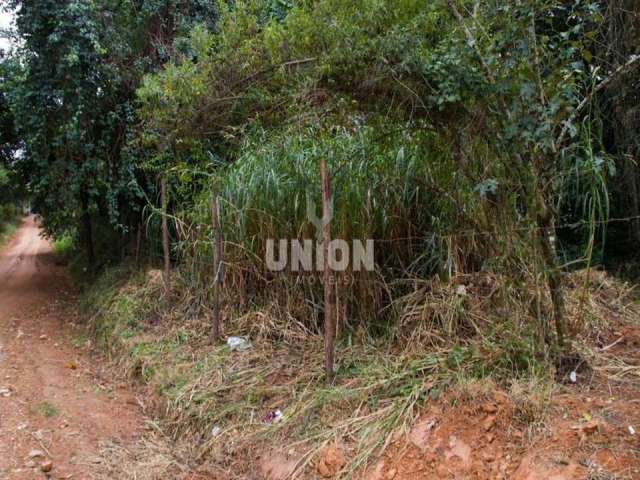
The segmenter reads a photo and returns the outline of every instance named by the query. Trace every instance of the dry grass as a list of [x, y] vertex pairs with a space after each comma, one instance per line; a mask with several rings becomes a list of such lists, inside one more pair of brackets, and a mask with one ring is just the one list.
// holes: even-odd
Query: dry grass
[[546, 419], [548, 413], [549, 405], [554, 389], [554, 384], [548, 381], [548, 378], [541, 378], [532, 377], [528, 378], [515, 380], [510, 386], [508, 392], [513, 411], [513, 417], [515, 421], [528, 428], [535, 429], [543, 425]]
[[[108, 345], [121, 370], [154, 389], [147, 402], [171, 444], [180, 446], [168, 451], [161, 441], [147, 443], [136, 453], [115, 445], [104, 446], [114, 466], [131, 463], [135, 476], [120, 476], [111, 469], [108, 478], [154, 479], [169, 469], [179, 474], [197, 465], [225, 479], [242, 478], [257, 468], [256, 452], [273, 451], [288, 452], [298, 459], [293, 476], [300, 476], [313, 462], [319, 450], [331, 443], [340, 443], [350, 461], [342, 476], [347, 478], [367, 466], [383, 450], [395, 432], [406, 431], [427, 403], [444, 389], [454, 386], [460, 399], [482, 398], [500, 381], [511, 397], [515, 419], [527, 429], [543, 429], [552, 388], [552, 375], [544, 359], [529, 358], [530, 365], [523, 370], [508, 372], [520, 356], [531, 353], [506, 334], [500, 315], [519, 299], [517, 290], [505, 288], [498, 277], [466, 278], [456, 285], [433, 282], [417, 285], [415, 293], [397, 303], [403, 319], [397, 330], [377, 340], [355, 334], [339, 345], [336, 385], [328, 389], [324, 384], [322, 365], [322, 337], [273, 303], [241, 314], [229, 308], [225, 311], [225, 333], [250, 336], [254, 348], [245, 352], [230, 352], [225, 345], [209, 346], [207, 341], [208, 325], [206, 318], [186, 314], [185, 293], [180, 293], [173, 309], [161, 300], [161, 287], [151, 274], [117, 284], [116, 292], [92, 319], [93, 330], [111, 338]], [[627, 318], [636, 311], [628, 300], [628, 287], [592, 271], [593, 285], [584, 292], [584, 273], [569, 275], [568, 308], [573, 321], [579, 315], [590, 334], [576, 337], [575, 346], [594, 368], [619, 379], [637, 376], [637, 369], [625, 368], [625, 359], [613, 355], [613, 348], [594, 349], [592, 340], [605, 332], [608, 318]], [[521, 307], [507, 323], [512, 329], [533, 321], [528, 307]], [[267, 415], [277, 409], [284, 413], [281, 422], [268, 422]], [[417, 338], [404, 333], [411, 330], [418, 331]], [[135, 309], [126, 314], [121, 309]]]
[[[341, 346], [336, 384], [331, 388], [325, 388], [322, 367], [322, 339], [298, 323], [283, 321], [273, 314], [277, 309], [245, 314], [228, 326], [226, 332], [251, 336], [254, 348], [245, 352], [230, 352], [226, 345], [208, 346], [206, 338], [206, 321], [197, 318], [177, 320], [182, 310], [177, 306], [173, 312], [166, 312], [160, 323], [153, 322], [154, 310], [148, 311], [149, 319], [133, 329], [127, 322], [128, 315], [121, 315], [127, 325], [110, 324], [110, 334], [118, 340], [109, 344], [121, 371], [152, 386], [155, 391], [155, 409], [162, 419], [162, 425], [173, 441], [188, 439], [190, 459], [199, 462], [209, 459], [226, 470], [224, 478], [235, 478], [233, 458], [249, 444], [266, 447], [276, 445], [283, 451], [295, 450], [300, 460], [295, 472], [303, 472], [320, 448], [336, 438], [350, 438], [350, 471], [361, 468], [385, 443], [392, 432], [410, 424], [428, 393], [429, 385], [434, 384], [447, 350], [441, 348], [428, 354], [410, 355], [401, 349], [360, 343]], [[150, 302], [149, 296], [160, 295], [160, 291], [150, 286], [151, 281], [138, 279], [142, 287], [121, 286], [109, 310], [93, 317], [93, 331], [101, 331], [100, 322], [107, 321], [124, 306], [139, 306]], [[277, 424], [266, 421], [266, 415], [280, 409], [284, 417]], [[126, 293], [146, 297], [146, 301], [126, 300]]]
[[183, 464], [180, 458], [187, 458], [181, 450], [159, 434], [146, 436], [139, 442], [134, 445], [123, 445], [111, 442], [106, 442], [100, 445], [100, 458], [104, 460], [102, 467], [98, 471], [98, 480], [166, 480], [171, 473], [172, 478], [180, 479], [180, 474], [189, 472], [189, 468]]
[[[638, 364], [639, 356], [630, 351], [624, 352], [619, 348], [626, 340], [626, 329], [635, 326], [639, 329], [640, 307], [634, 300], [635, 291], [634, 287], [616, 280], [601, 271], [581, 272], [574, 273], [570, 278], [569, 303], [571, 318], [581, 323], [573, 328], [579, 332], [574, 346], [584, 359], [586, 364], [597, 373], [613, 381], [640, 384], [640, 368]], [[625, 328], [610, 330], [612, 324], [628, 324]]]
[[443, 282], [436, 277], [428, 280], [412, 280], [413, 291], [394, 301], [400, 315], [397, 331], [408, 346], [420, 346], [426, 343], [443, 345], [456, 340], [482, 335], [487, 324], [508, 312], [513, 328], [520, 328], [528, 319], [524, 319], [523, 304], [526, 309], [527, 302], [521, 298], [522, 293], [510, 287], [503, 276], [489, 274], [459, 275], [449, 282]]

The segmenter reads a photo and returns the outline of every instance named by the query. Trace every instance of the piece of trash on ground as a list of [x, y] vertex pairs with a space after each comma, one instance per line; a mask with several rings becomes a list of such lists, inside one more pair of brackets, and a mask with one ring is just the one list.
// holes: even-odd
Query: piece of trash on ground
[[227, 345], [231, 351], [244, 351], [248, 350], [252, 347], [251, 342], [244, 338], [232, 336], [227, 338]]
[[31, 459], [39, 457], [45, 457], [45, 453], [43, 451], [35, 449], [32, 449], [28, 455], [29, 459]]
[[273, 411], [268, 412], [265, 416], [263, 420], [267, 423], [276, 423], [282, 420], [283, 418], [283, 414], [280, 409]]

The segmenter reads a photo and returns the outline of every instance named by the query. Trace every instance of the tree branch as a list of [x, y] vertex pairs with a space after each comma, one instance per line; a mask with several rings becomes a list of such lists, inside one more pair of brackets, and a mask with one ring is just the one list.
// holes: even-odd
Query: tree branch
[[566, 138], [570, 125], [575, 121], [582, 111], [589, 103], [593, 96], [605, 88], [620, 76], [624, 74], [633, 67], [636, 63], [640, 61], [640, 55], [633, 55], [626, 63], [618, 68], [592, 90], [588, 96], [583, 99], [566, 122], [565, 123], [556, 141], [557, 148], [559, 149]]

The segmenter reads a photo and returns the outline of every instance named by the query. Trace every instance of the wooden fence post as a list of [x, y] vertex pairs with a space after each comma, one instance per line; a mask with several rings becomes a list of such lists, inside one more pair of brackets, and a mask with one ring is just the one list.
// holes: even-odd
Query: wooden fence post
[[141, 263], [140, 255], [141, 253], [142, 233], [144, 225], [142, 221], [143, 220], [139, 220], [137, 230], [136, 236], [135, 257], [135, 261], [136, 269], [140, 271]]
[[214, 275], [212, 315], [211, 343], [214, 344], [220, 335], [220, 314], [221, 308], [220, 304], [221, 288], [223, 280], [224, 271], [223, 262], [223, 235], [220, 220], [220, 210], [218, 189], [216, 184], [213, 192], [211, 204], [211, 208], [212, 226], [214, 238], [213, 251], [213, 259]]
[[161, 192], [162, 218], [161, 224], [162, 228], [162, 240], [164, 263], [164, 267], [163, 274], [164, 278], [165, 296], [168, 297], [170, 290], [170, 261], [169, 244], [168, 223], [167, 219], [168, 207], [168, 202], [166, 188], [166, 175], [161, 175]]
[[334, 357], [336, 326], [336, 295], [330, 259], [331, 227], [331, 203], [330, 180], [324, 159], [320, 160], [320, 168], [322, 187], [323, 215], [322, 231], [323, 237], [323, 259], [324, 301], [324, 336], [325, 358], [325, 367], [326, 381], [328, 385], [332, 385], [334, 378]]

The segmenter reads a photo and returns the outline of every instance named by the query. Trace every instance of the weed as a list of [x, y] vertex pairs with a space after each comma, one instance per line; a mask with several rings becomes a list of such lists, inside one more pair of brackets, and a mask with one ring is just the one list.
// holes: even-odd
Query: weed
[[70, 259], [75, 252], [76, 246], [73, 238], [71, 234], [66, 233], [54, 239], [52, 243], [52, 249], [55, 254], [60, 257], [67, 260]]
[[46, 418], [54, 417], [58, 415], [58, 411], [54, 405], [47, 401], [43, 401], [36, 406], [37, 413]]
[[525, 426], [543, 424], [548, 411], [551, 395], [553, 391], [553, 381], [550, 375], [532, 375], [527, 378], [517, 379], [513, 381], [509, 389], [509, 394], [513, 410], [513, 419]]
[[81, 348], [85, 344], [87, 340], [87, 336], [83, 334], [79, 335], [77, 335], [72, 338], [71, 342], [73, 346], [77, 349]]
[[13, 220], [7, 221], [0, 219], [0, 246], [1, 248], [4, 244], [15, 231], [17, 227], [17, 221]]

